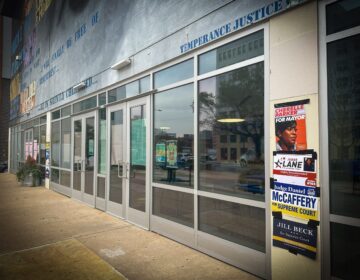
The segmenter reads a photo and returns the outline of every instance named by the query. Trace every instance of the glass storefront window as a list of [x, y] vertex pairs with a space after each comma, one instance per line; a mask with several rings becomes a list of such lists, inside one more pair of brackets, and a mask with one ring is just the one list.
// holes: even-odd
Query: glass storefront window
[[51, 182], [53, 182], [59, 184], [59, 170], [57, 169], [51, 168]]
[[41, 127], [40, 125], [40, 163], [41, 165], [45, 165], [46, 161], [46, 156], [45, 154], [46, 150], [45, 145], [46, 147], [46, 125], [42, 125]]
[[60, 110], [59, 110], [52, 112], [52, 120], [55, 120], [60, 118]]
[[158, 72], [157, 71], [154, 75], [154, 88], [158, 88], [177, 82], [193, 77], [194, 73], [193, 67], [193, 59], [188, 60], [167, 68]]
[[98, 151], [99, 149], [98, 156], [98, 173], [106, 175], [106, 125], [106, 110], [105, 108], [99, 110], [99, 133], [98, 140], [99, 138]]
[[[264, 169], [264, 64], [261, 62], [200, 81], [199, 86], [199, 189], [206, 191], [264, 201], [265, 186]], [[228, 141], [230, 135], [239, 135], [241, 139], [246, 137], [247, 141], [235, 144]], [[241, 153], [235, 152], [234, 148]]]
[[328, 81], [328, 117], [329, 139], [329, 154], [330, 212], [334, 214], [353, 217], [360, 218], [360, 202], [359, 198], [360, 188], [360, 97], [360, 57], [359, 53], [360, 39], [360, 35], [356, 35], [348, 38], [329, 43], [327, 47], [328, 57], [327, 63]]
[[144, 93], [150, 91], [150, 76], [146, 76], [146, 77], [140, 79], [140, 93]]
[[342, 31], [346, 29], [354, 27], [360, 25], [360, 2], [356, 0], [344, 0], [342, 1], [338, 1], [334, 3], [327, 5], [326, 10], [326, 29], [327, 35]]
[[118, 87], [109, 91], [108, 94], [108, 101], [109, 103], [124, 99], [126, 98], [126, 90], [125, 86], [122, 86]]
[[192, 194], [185, 193], [153, 187], [153, 214], [155, 215], [172, 221], [189, 227], [194, 227], [194, 198]]
[[146, 92], [150, 90], [150, 75], [145, 77], [137, 80], [122, 86], [116, 88], [109, 91], [108, 94], [108, 101], [109, 103], [135, 96], [142, 93]]
[[43, 116], [41, 116], [40, 119], [40, 124], [46, 124], [47, 120], [47, 116], [45, 115]]
[[52, 166], [56, 166], [58, 167], [60, 163], [60, 121], [57, 121], [52, 123], [51, 132], [51, 164]]
[[360, 279], [360, 272], [359, 268], [360, 256], [359, 254], [360, 250], [360, 228], [351, 226], [334, 223], [331, 223], [330, 226], [331, 231], [330, 235], [331, 241], [331, 275], [337, 277], [337, 279]]
[[265, 252], [265, 210], [260, 208], [223, 201], [211, 198], [201, 197], [200, 195], [199, 200], [199, 230], [219, 237], [238, 244], [263, 252]]
[[21, 161], [25, 161], [25, 139], [24, 135], [25, 137], [25, 133], [26, 132], [22, 131], [20, 133], [20, 142], [18, 143], [19, 147], [20, 154], [19, 156], [19, 160]]
[[60, 170], [60, 185], [70, 188], [71, 176], [71, 172], [69, 171]]
[[94, 96], [89, 98], [74, 104], [73, 105], [73, 113], [77, 113], [80, 112], [97, 107], [97, 96]]
[[35, 127], [34, 126], [33, 133], [33, 157], [36, 162], [40, 161], [39, 160], [39, 145], [40, 139], [39, 130], [39, 126]]
[[71, 121], [70, 117], [65, 119], [61, 120], [61, 167], [70, 169], [71, 167]]
[[159, 93], [155, 95], [154, 100], [154, 165], [153, 178], [154, 182], [173, 185], [190, 188], [193, 188], [193, 161], [194, 139], [194, 106], [193, 83], [183, 86]]
[[98, 95], [98, 100], [99, 106], [107, 104], [106, 103], [106, 93], [102, 93]]
[[263, 30], [256, 32], [225, 45], [205, 53], [199, 56], [199, 73], [200, 75], [208, 72], [228, 66], [233, 64], [247, 60], [264, 54], [264, 37]]
[[61, 109], [61, 117], [63, 117], [70, 116], [71, 112], [71, 106], [68, 106]]

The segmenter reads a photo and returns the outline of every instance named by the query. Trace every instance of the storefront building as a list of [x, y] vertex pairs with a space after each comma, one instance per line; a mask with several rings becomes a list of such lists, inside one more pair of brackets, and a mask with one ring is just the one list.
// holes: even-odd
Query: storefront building
[[[46, 187], [144, 228], [166, 236], [265, 279], [355, 279], [359, 277], [360, 227], [360, 163], [360, 113], [360, 58], [358, 54], [360, 33], [360, 3], [351, 0], [333, 1], [270, 0], [252, 1], [90, 1], [28, 1], [24, 5], [24, 22], [13, 25], [9, 163], [10, 172], [15, 173], [30, 155], [44, 170]], [[289, 144], [284, 136], [288, 131], [291, 135]]]

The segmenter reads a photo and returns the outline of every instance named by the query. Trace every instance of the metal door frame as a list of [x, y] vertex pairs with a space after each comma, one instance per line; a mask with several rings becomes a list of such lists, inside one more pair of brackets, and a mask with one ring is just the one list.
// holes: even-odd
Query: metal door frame
[[[146, 166], [145, 189], [145, 212], [134, 209], [129, 206], [129, 200], [130, 174], [127, 175], [126, 184], [125, 183], [126, 193], [125, 197], [126, 201], [126, 219], [130, 222], [138, 226], [146, 229], [150, 229], [150, 182], [151, 176], [150, 178], [151, 152], [151, 123], [150, 100], [150, 96], [146, 96], [126, 103], [126, 117], [127, 121], [126, 130], [127, 143], [126, 150], [126, 159], [127, 163], [130, 163], [130, 146], [131, 142], [130, 135], [131, 137], [130, 128], [130, 117], [131, 108], [136, 107], [140, 105], [145, 105], [145, 114], [146, 136]], [[128, 173], [131, 168], [128, 168]]]
[[[150, 95], [130, 101], [125, 102], [108, 107], [107, 114], [107, 118], [108, 122], [107, 131], [108, 142], [107, 147], [107, 164], [106, 193], [106, 211], [111, 214], [129, 221], [129, 222], [146, 229], [150, 229], [150, 175], [151, 153], [151, 136], [151, 131], [150, 127], [151, 123], [150, 118], [151, 114], [150, 109]], [[130, 148], [130, 116], [131, 108], [141, 105], [145, 105], [146, 117], [145, 115], [146, 131], [146, 178], [145, 193], [146, 197], [145, 206], [145, 213], [129, 207], [129, 182], [130, 184], [129, 176]], [[124, 162], [121, 164], [125, 165], [125, 172], [123, 176], [122, 201], [122, 205], [109, 200], [110, 194], [110, 173], [111, 163], [110, 165], [111, 157], [111, 113], [119, 110], [123, 110], [123, 132], [122, 136], [123, 140], [123, 154]]]
[[[115, 203], [109, 200], [110, 196], [110, 180], [111, 158], [111, 128], [112, 130], [111, 121], [111, 113], [116, 111], [123, 110], [123, 131], [122, 135], [123, 143], [123, 157], [126, 158], [125, 152], [126, 142], [126, 103], [122, 103], [107, 107], [107, 123], [108, 121], [107, 130], [107, 147], [106, 151], [107, 155], [107, 166], [106, 189], [106, 211], [111, 214], [118, 217], [126, 219], [125, 207], [123, 207], [124, 203], [125, 191], [125, 180], [123, 177], [122, 188], [122, 204]], [[127, 175], [127, 170], [126, 173]]]
[[[72, 139], [71, 162], [72, 162], [71, 169], [71, 180], [72, 198], [73, 198], [93, 207], [95, 207], [95, 199], [97, 191], [95, 181], [97, 171], [97, 118], [96, 111], [95, 111], [77, 116], [72, 117], [71, 123]], [[93, 195], [85, 194], [85, 171], [84, 166], [85, 168], [86, 136], [86, 119], [91, 118], [92, 116], [94, 119], [94, 165], [93, 188]], [[75, 143], [74, 122], [80, 120], [81, 120], [82, 127], [81, 136], [82, 134], [81, 146], [82, 144], [81, 151], [81, 191], [74, 190], [73, 186], [74, 166], [74, 147]]]

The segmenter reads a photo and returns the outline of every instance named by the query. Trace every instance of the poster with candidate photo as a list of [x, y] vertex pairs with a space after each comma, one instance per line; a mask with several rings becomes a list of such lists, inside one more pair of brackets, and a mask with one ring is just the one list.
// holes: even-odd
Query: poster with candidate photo
[[310, 100], [301, 100], [299, 101], [279, 104], [275, 104], [275, 125], [276, 147], [276, 151], [294, 151], [305, 150], [307, 149], [306, 130], [306, 117], [305, 106]]
[[302, 219], [319, 220], [319, 201], [320, 191], [316, 181], [316, 162], [317, 154], [311, 150], [307, 150], [305, 151], [283, 152], [274, 152], [274, 164], [273, 168], [274, 182], [272, 188], [271, 195], [272, 211], [282, 212], [284, 214]]

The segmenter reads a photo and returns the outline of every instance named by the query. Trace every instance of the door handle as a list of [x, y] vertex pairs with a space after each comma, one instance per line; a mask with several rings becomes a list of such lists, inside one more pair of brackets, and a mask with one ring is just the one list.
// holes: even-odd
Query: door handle
[[[119, 161], [118, 164], [118, 178], [127, 178], [126, 173], [127, 175], [127, 172], [126, 163], [122, 162]], [[120, 175], [120, 164], [122, 167], [122, 175]], [[124, 170], [125, 167], [125, 172]]]
[[76, 172], [82, 172], [82, 167], [81, 160], [77, 160], [76, 162], [75, 160]]

